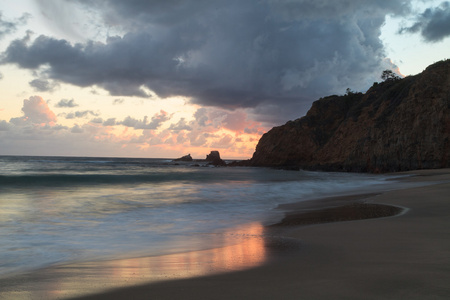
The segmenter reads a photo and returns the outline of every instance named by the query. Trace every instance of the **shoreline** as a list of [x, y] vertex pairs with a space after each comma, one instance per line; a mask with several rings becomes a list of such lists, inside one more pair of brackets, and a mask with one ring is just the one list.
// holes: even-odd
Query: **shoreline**
[[[186, 277], [178, 277], [166, 273], [159, 276], [167, 281], [138, 282], [132, 287], [117, 285], [102, 286], [108, 291], [97, 290], [97, 294], [79, 297], [73, 299], [172, 299], [176, 298], [191, 299], [272, 299], [276, 298], [293, 299], [360, 299], [363, 294], [365, 299], [425, 299], [431, 296], [435, 299], [443, 299], [450, 296], [450, 289], [446, 286], [450, 279], [450, 243], [447, 239], [450, 233], [450, 198], [450, 169], [406, 172], [417, 175], [401, 179], [410, 182], [442, 182], [436, 184], [385, 192], [328, 198], [285, 205], [280, 206], [290, 221], [284, 224], [263, 229], [263, 233], [258, 229], [253, 240], [268, 251], [273, 246], [291, 248], [295, 250], [285, 252], [279, 257], [261, 265], [256, 264], [234, 269], [229, 264], [237, 258], [236, 253], [240, 251], [242, 264], [250, 257], [256, 259], [261, 253], [251, 252], [255, 245], [228, 250], [229, 262], [215, 267], [225, 272], [207, 273], [202, 274], [187, 270]], [[355, 208], [393, 207], [405, 207], [409, 212], [394, 217], [367, 219], [355, 221], [341, 220], [330, 220], [326, 223], [314, 222], [299, 226], [290, 222], [304, 218], [307, 210], [334, 212], [334, 208], [342, 206], [349, 208], [349, 203], [358, 203]], [[102, 282], [89, 282], [89, 276], [98, 275], [99, 267], [106, 273], [114, 270], [110, 267], [80, 265], [68, 265], [59, 272], [72, 272], [73, 279], [88, 278], [72, 286], [55, 285], [52, 296], [56, 299], [76, 296], [61, 293], [63, 289], [78, 289]], [[38, 282], [58, 277], [58, 272], [52, 274], [44, 271], [21, 280], [36, 290], [43, 289]], [[283, 237], [279, 240], [263, 241], [261, 236], [268, 233]], [[183, 259], [184, 263], [197, 259], [202, 255], [195, 251]], [[211, 259], [193, 263], [211, 271]], [[0, 299], [6, 299], [20, 294], [0, 293]], [[11, 291], [20, 286], [20, 282], [12, 282]], [[132, 274], [117, 275], [124, 281]], [[29, 299], [26, 293], [13, 299]], [[177, 265], [172, 256], [167, 263]], [[128, 260], [129, 265], [140, 264], [136, 261]], [[88, 275], [89, 269], [97, 271]], [[224, 253], [215, 255], [224, 257]], [[131, 272], [137, 269], [127, 269]]]

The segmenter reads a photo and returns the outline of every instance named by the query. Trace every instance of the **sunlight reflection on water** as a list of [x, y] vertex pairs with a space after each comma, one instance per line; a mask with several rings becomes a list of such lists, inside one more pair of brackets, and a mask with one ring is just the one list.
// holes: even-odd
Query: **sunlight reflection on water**
[[264, 236], [264, 227], [259, 223], [251, 223], [243, 227], [232, 230], [220, 235], [225, 247], [206, 250], [151, 257], [147, 257], [71, 264], [48, 268], [13, 278], [1, 280], [0, 285], [4, 287], [11, 287], [6, 291], [0, 292], [0, 298], [11, 299], [51, 299], [64, 298], [96, 293], [110, 289], [131, 286], [158, 281], [193, 277], [223, 272], [240, 270], [257, 266], [266, 261], [267, 257], [267, 251]]

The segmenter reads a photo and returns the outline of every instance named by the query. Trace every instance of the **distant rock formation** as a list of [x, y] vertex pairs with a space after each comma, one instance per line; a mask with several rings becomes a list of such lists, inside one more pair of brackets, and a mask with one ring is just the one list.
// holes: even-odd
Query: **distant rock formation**
[[315, 101], [306, 116], [272, 129], [261, 137], [253, 157], [244, 164], [255, 166], [262, 166], [361, 172], [387, 172], [431, 168], [450, 168], [450, 59], [429, 66], [423, 73], [401, 79], [392, 79], [379, 83], [375, 83], [365, 94], [348, 92], [346, 96], [330, 96]]
[[211, 151], [206, 157], [206, 161], [210, 162], [209, 163], [209, 164], [217, 166], [226, 166], [226, 163], [220, 158], [220, 154], [219, 151]]
[[193, 161], [193, 159], [190, 154], [183, 156], [177, 159], [174, 159], [174, 161], [182, 161], [189, 162]]

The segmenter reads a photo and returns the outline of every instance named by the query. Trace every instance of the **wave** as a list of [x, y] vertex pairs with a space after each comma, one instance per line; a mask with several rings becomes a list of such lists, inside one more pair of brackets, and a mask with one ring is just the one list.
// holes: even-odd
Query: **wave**
[[84, 185], [113, 184], [128, 184], [151, 183], [156, 183], [174, 181], [188, 181], [190, 182], [199, 180], [212, 182], [214, 179], [188, 172], [184, 173], [172, 172], [167, 172], [165, 173], [142, 174], [126, 175], [98, 174], [50, 174], [28, 175], [14, 175], [10, 176], [4, 175], [0, 175], [0, 187], [17, 187], [40, 186], [61, 186]]

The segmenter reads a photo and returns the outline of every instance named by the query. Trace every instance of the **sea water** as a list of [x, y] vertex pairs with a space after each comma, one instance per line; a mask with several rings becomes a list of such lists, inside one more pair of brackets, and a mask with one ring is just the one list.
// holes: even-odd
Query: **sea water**
[[326, 196], [380, 188], [386, 189], [392, 182], [389, 176], [361, 174], [296, 171], [243, 167], [212, 167], [203, 162], [176, 162], [166, 159], [63, 157], [42, 157], [0, 156], [0, 276], [57, 264], [112, 258], [123, 258], [144, 255], [163, 255], [223, 246], [215, 237], [220, 233], [240, 225], [257, 221], [266, 224], [273, 223], [282, 217], [281, 213], [273, 210], [279, 204]]

